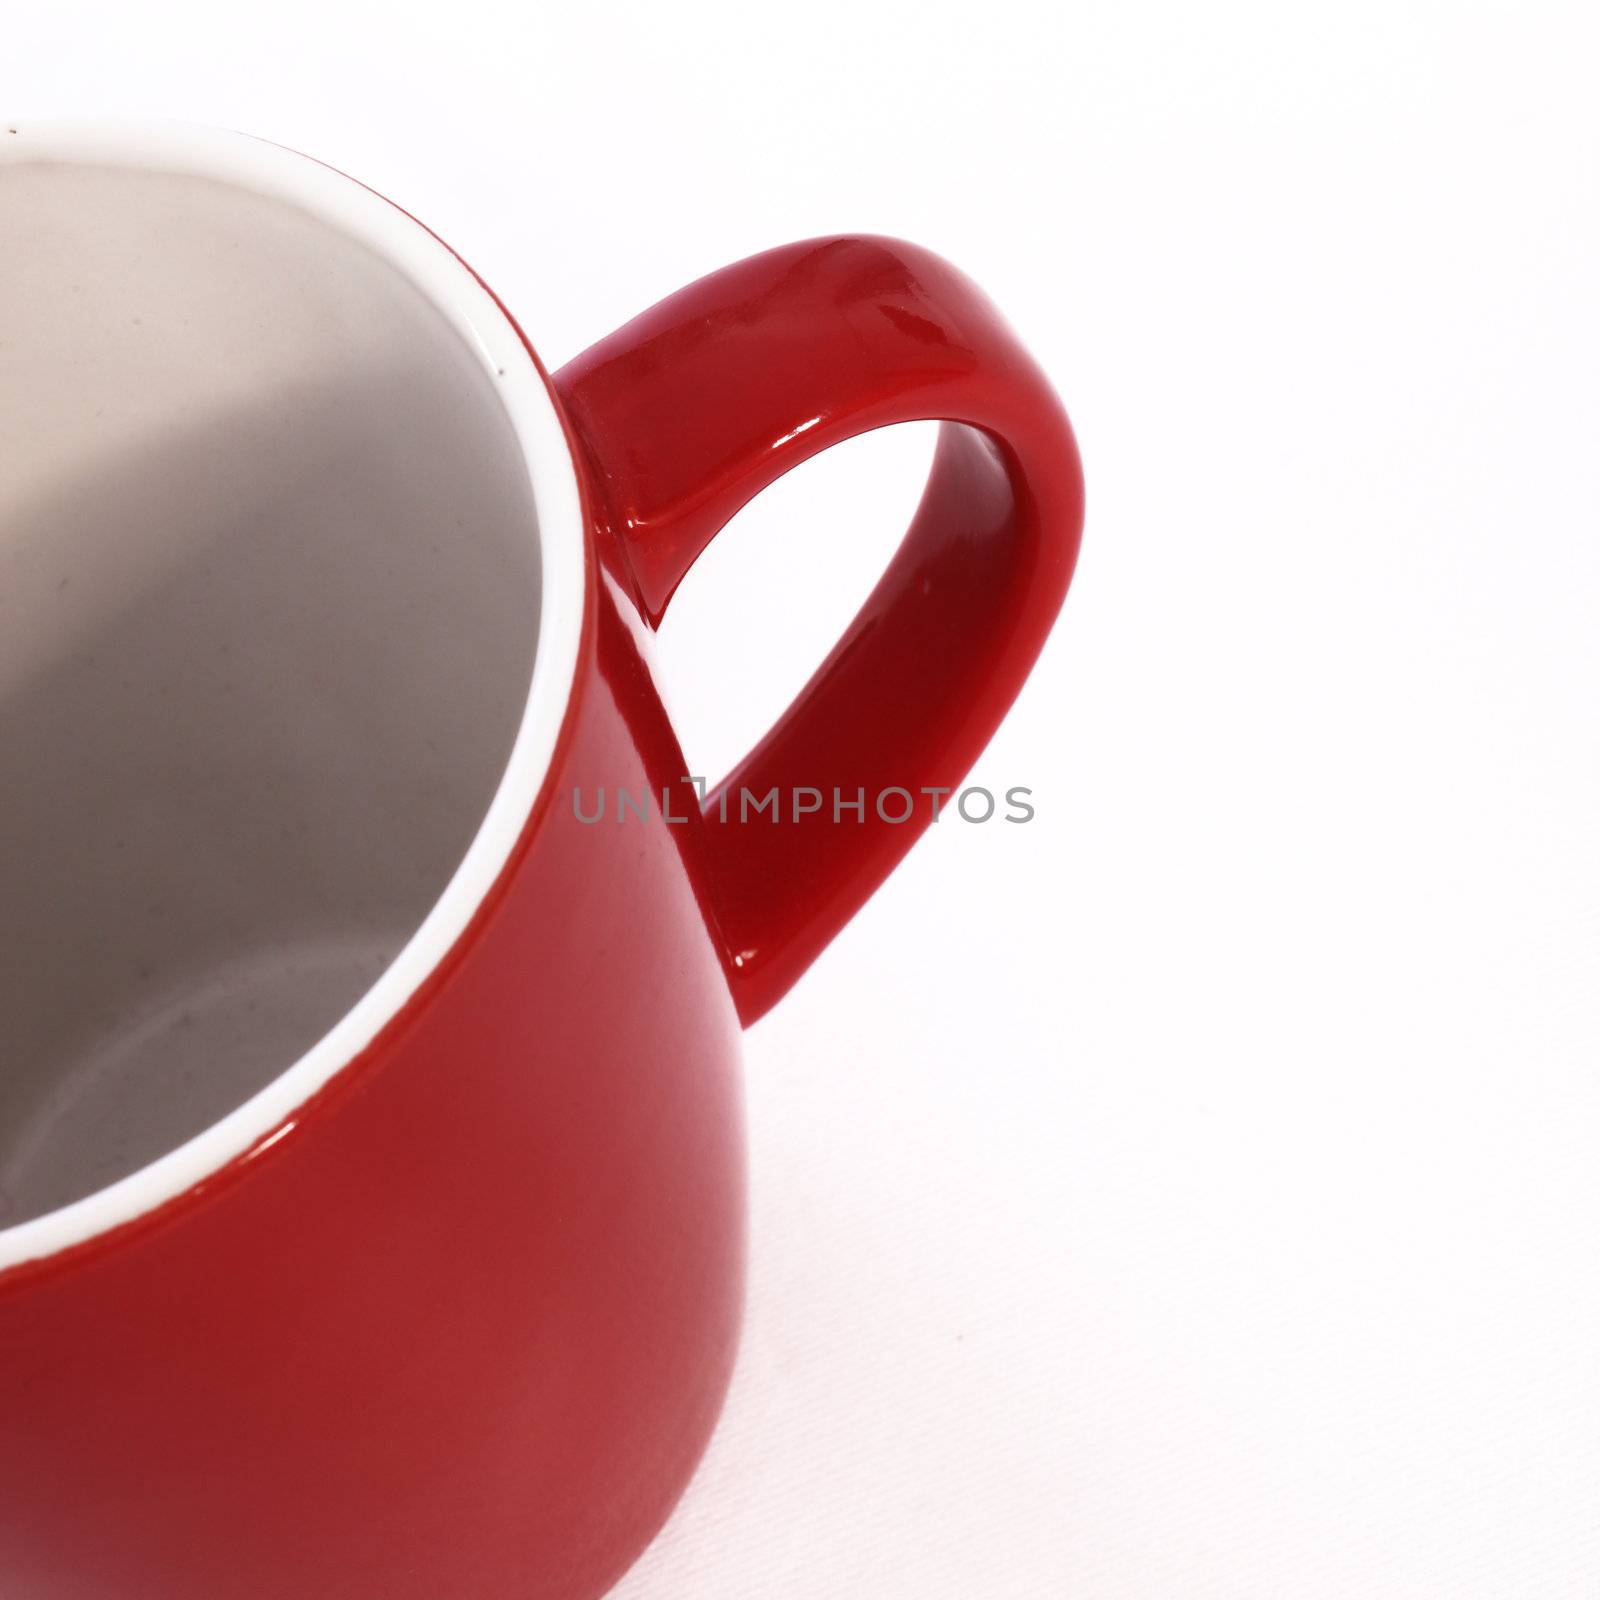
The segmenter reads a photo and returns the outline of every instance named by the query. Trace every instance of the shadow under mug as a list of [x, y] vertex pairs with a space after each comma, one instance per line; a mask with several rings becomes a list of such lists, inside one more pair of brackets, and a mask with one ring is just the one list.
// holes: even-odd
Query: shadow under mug
[[[737, 1034], [778, 999], [909, 849], [929, 815], [798, 805], [795, 794], [955, 788], [1013, 700], [1066, 594], [1082, 520], [1081, 472], [1068, 422], [1046, 380], [978, 290], [928, 251], [879, 237], [821, 238], [758, 255], [669, 297], [551, 377], [475, 274], [412, 217], [325, 165], [252, 138], [179, 127], [21, 123], [0, 128], [0, 1588], [31, 1600], [587, 1597], [610, 1585], [665, 1518], [703, 1449], [729, 1377], [740, 1313], [744, 1203]], [[918, 418], [943, 422], [929, 484], [908, 536], [835, 651], [719, 792], [699, 798], [651, 680], [651, 636], [685, 570], [735, 511], [787, 469], [851, 434]], [[642, 803], [596, 819], [575, 797], [626, 794]]]

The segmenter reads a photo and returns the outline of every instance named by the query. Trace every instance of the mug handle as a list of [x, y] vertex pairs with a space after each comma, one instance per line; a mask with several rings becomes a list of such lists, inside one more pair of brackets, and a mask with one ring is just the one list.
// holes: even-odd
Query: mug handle
[[[597, 509], [625, 551], [643, 614], [656, 627], [680, 581], [715, 534], [763, 487], [837, 441], [886, 425], [926, 419], [942, 422], [928, 484], [904, 542], [841, 640], [778, 722], [705, 802], [711, 900], [725, 943], [725, 963], [739, 1014], [748, 1026], [785, 993], [888, 875], [960, 783], [1016, 696], [1063, 601], [1077, 556], [1084, 507], [1081, 467], [1069, 420], [1048, 382], [986, 297], [963, 275], [929, 251], [889, 238], [843, 235], [772, 249], [701, 279], [643, 313], [559, 370], [554, 381], [607, 503]], [[782, 812], [752, 809], [775, 787]]]

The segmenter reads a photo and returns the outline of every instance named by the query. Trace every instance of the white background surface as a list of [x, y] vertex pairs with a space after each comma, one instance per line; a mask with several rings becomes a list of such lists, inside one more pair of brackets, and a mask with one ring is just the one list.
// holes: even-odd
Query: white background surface
[[[1085, 554], [1059, 633], [973, 781], [1037, 792], [1030, 826], [942, 824], [785, 1005], [749, 1037], [754, 1213], [749, 1334], [724, 1427], [674, 1523], [619, 1591], [627, 1600], [1404, 1597], [1547, 1600], [1600, 1596], [1600, 827], [1600, 517], [1596, 43], [1581, 6], [1002, 4], [405, 5], [293, 0], [255, 9], [168, 0], [13, 2], [0, 13], [0, 105], [17, 114], [173, 114], [252, 130], [319, 155], [390, 194], [452, 241], [508, 300], [552, 365], [680, 282], [757, 248], [829, 230], [897, 232], [944, 251], [988, 287], [1057, 379], [1077, 423], [1091, 487]], [[766, 496], [693, 576], [666, 628], [664, 666], [693, 765], [724, 768], [819, 660], [894, 544], [930, 446], [922, 429], [841, 449]]]

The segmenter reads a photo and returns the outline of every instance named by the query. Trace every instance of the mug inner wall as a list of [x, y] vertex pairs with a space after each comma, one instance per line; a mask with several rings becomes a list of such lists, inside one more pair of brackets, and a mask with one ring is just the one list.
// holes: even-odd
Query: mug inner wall
[[241, 1104], [304, 1053], [372, 985], [424, 919], [467, 851], [505, 770], [529, 691], [539, 615], [539, 544], [526, 459], [484, 360], [398, 267], [290, 202], [201, 176], [44, 158], [0, 164], [0, 1228], [42, 1214], [141, 1168]]

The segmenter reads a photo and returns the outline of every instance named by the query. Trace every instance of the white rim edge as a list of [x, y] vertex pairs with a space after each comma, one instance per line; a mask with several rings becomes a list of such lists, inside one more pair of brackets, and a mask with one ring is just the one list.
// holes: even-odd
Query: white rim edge
[[293, 204], [369, 247], [414, 283], [466, 341], [492, 378], [527, 460], [539, 542], [541, 583], [536, 654], [523, 715], [502, 780], [470, 845], [445, 889], [396, 959], [328, 1033], [250, 1099], [182, 1145], [119, 1181], [49, 1213], [0, 1230], [0, 1271], [59, 1253], [146, 1215], [247, 1155], [259, 1154], [292, 1129], [296, 1112], [370, 1044], [449, 954], [500, 875], [540, 794], [570, 698], [584, 616], [585, 554], [578, 476], [552, 398], [514, 325], [471, 271], [420, 223], [361, 183], [310, 158], [253, 136], [182, 123], [20, 119], [0, 122], [0, 162], [43, 155], [218, 178]]

